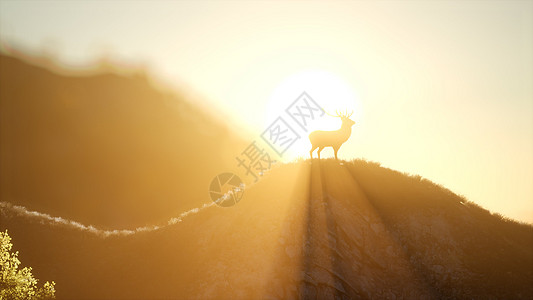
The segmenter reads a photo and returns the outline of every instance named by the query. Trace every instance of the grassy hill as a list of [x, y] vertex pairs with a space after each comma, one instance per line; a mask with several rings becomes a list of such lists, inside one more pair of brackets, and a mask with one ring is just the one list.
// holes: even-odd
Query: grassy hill
[[340, 163], [333, 160], [313, 161], [306, 160], [277, 167], [255, 185], [247, 189], [241, 202], [230, 208], [206, 206], [182, 216], [181, 222], [161, 223], [158, 229], [146, 229], [129, 234], [108, 232], [107, 238], [98, 230], [89, 230], [8, 205], [0, 206], [1, 227], [8, 229], [22, 261], [33, 267], [36, 277], [56, 281], [57, 296], [61, 299], [175, 299], [338, 298], [418, 298], [532, 299], [533, 292], [533, 227], [491, 213], [443, 188], [417, 176], [410, 176], [361, 160]]
[[38, 66], [16, 57], [0, 55], [0, 231], [7, 228], [22, 262], [32, 267], [35, 277], [55, 281], [59, 299], [188, 299], [394, 298], [474, 298], [533, 299], [533, 227], [491, 213], [446, 189], [417, 176], [410, 176], [364, 161], [307, 160], [275, 167], [257, 183], [247, 188], [241, 201], [235, 207], [219, 208], [208, 199], [207, 187], [213, 176], [236, 167], [233, 158], [248, 144], [228, 127], [228, 123], [200, 109], [183, 95], [158, 89], [144, 76], [113, 72], [102, 72], [73, 76], [55, 68]]
[[32, 59], [1, 55], [0, 61], [0, 201], [23, 205], [29, 209], [73, 219], [86, 224], [93, 224], [110, 228], [140, 226], [163, 220], [174, 214], [197, 206], [205, 197], [207, 183], [217, 174], [235, 165], [232, 158], [245, 147], [244, 140], [228, 129], [228, 124], [197, 108], [196, 104], [182, 94], [157, 89], [144, 75], [101, 71], [83, 75], [64, 75], [60, 67], [43, 67], [26, 62]]

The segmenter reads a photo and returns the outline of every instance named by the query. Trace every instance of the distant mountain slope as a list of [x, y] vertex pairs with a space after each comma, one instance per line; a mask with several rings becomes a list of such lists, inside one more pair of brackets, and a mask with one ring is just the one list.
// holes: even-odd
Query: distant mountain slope
[[383, 168], [376, 164], [358, 160], [341, 164], [333, 160], [315, 161], [282, 165], [274, 169], [255, 185], [247, 189], [241, 202], [229, 209], [210, 206], [184, 217], [182, 222], [129, 235], [113, 235], [103, 238], [74, 226], [60, 224], [39, 216], [23, 215], [6, 206], [0, 207], [2, 227], [8, 228], [22, 261], [32, 266], [37, 277], [57, 281], [57, 294], [60, 299], [248, 299], [336, 298], [472, 299], [532, 299], [533, 292], [533, 227], [501, 218], [426, 180]]
[[0, 200], [22, 205], [34, 210], [73, 219], [85, 223], [111, 227], [139, 226], [161, 220], [179, 212], [196, 206], [207, 198], [207, 185], [214, 176], [234, 165], [233, 157], [244, 147], [243, 140], [230, 131], [227, 126], [185, 100], [182, 95], [156, 90], [145, 77], [133, 75], [101, 74], [78, 76], [60, 75], [10, 56], [0, 54]]

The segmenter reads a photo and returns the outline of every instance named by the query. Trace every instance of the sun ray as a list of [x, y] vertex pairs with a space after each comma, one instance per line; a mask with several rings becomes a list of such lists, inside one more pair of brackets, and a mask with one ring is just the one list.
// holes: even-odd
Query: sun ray
[[[333, 73], [325, 70], [303, 70], [303, 71], [295, 73], [283, 79], [272, 92], [268, 102], [265, 121], [265, 128], [269, 126], [276, 118], [280, 116], [290, 121], [289, 125], [299, 132], [300, 139], [292, 145], [282, 159], [286, 161], [307, 155], [311, 146], [307, 135], [314, 130], [335, 130], [339, 129], [341, 124], [340, 119], [333, 116], [335, 111], [353, 111], [352, 119], [357, 120], [361, 114], [361, 109], [357, 94], [353, 89], [345, 80]], [[323, 110], [330, 114], [322, 114], [318, 116], [309, 117], [309, 122], [304, 129], [300, 127], [291, 119], [286, 110], [303, 92], [307, 93]], [[327, 158], [329, 155], [328, 151], [325, 152]]]

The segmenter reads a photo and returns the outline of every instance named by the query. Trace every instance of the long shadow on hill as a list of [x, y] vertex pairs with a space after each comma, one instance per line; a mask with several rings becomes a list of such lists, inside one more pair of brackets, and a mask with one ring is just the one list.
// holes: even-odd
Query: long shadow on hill
[[533, 298], [533, 230], [531, 226], [503, 219], [424, 179], [406, 175], [360, 160], [340, 163], [333, 160], [293, 162], [274, 169], [254, 186], [246, 190], [244, 198], [236, 206], [229, 208], [210, 207], [189, 216], [179, 223], [153, 231], [140, 232], [132, 235], [103, 238], [65, 226], [55, 224], [33, 217], [21, 217], [4, 208], [0, 210], [1, 226], [8, 229], [22, 260], [32, 266], [37, 277], [57, 281], [58, 299], [200, 299], [391, 298], [418, 299], [422, 298], [527, 299]]
[[401, 246], [385, 229], [382, 219], [370, 203], [362, 190], [350, 175], [349, 168], [334, 161], [317, 161], [312, 162], [311, 173], [311, 190], [308, 205], [307, 227], [309, 228], [305, 246], [307, 250], [304, 255], [303, 278], [304, 284], [300, 293], [300, 298], [357, 299], [374, 297], [389, 298], [395, 296], [415, 298], [431, 298], [435, 294], [431, 287], [416, 272], [403, 252]]
[[[445, 189], [417, 176], [407, 176], [398, 172], [383, 168], [376, 164], [359, 161], [341, 164], [332, 160], [299, 163], [307, 166], [304, 174], [309, 174], [307, 185], [309, 189], [307, 199], [296, 207], [305, 212], [301, 231], [304, 235], [299, 255], [290, 255], [292, 245], [283, 244], [278, 252], [277, 270], [285, 270], [292, 259], [300, 262], [291, 266], [301, 270], [297, 279], [292, 278], [292, 289], [284, 288], [279, 282], [283, 276], [280, 271], [273, 274], [274, 278], [272, 286], [276, 297], [312, 299], [393, 298], [472, 298], [483, 299], [492, 297], [503, 298], [527, 298], [533, 295], [533, 289], [529, 286], [533, 278], [533, 231], [531, 226], [504, 219], [485, 210]], [[297, 232], [289, 221], [284, 226], [288, 229], [281, 232]], [[296, 235], [286, 234], [282, 240], [298, 240]]]
[[509, 298], [529, 298], [533, 293], [531, 286], [533, 282], [533, 230], [531, 226], [503, 218], [488, 211], [419, 176], [409, 176], [382, 168], [377, 164], [367, 164], [360, 161], [355, 161], [347, 165], [354, 182], [359, 183], [365, 195], [383, 221], [387, 229], [402, 246], [412, 265], [437, 294], [446, 298], [482, 298], [486, 297]]

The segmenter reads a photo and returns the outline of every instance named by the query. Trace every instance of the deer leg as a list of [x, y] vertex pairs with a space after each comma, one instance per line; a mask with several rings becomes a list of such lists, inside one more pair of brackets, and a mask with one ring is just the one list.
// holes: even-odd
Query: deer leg
[[313, 151], [319, 146], [316, 146], [316, 147], [312, 145], [312, 149], [310, 150], [310, 154], [311, 160], [313, 157]]
[[334, 148], [334, 151], [335, 159], [338, 160], [337, 155], [337, 151], [338, 153], [339, 148]]
[[317, 152], [318, 156], [318, 159], [320, 159], [320, 153], [323, 149], [323, 147], [319, 147]]

